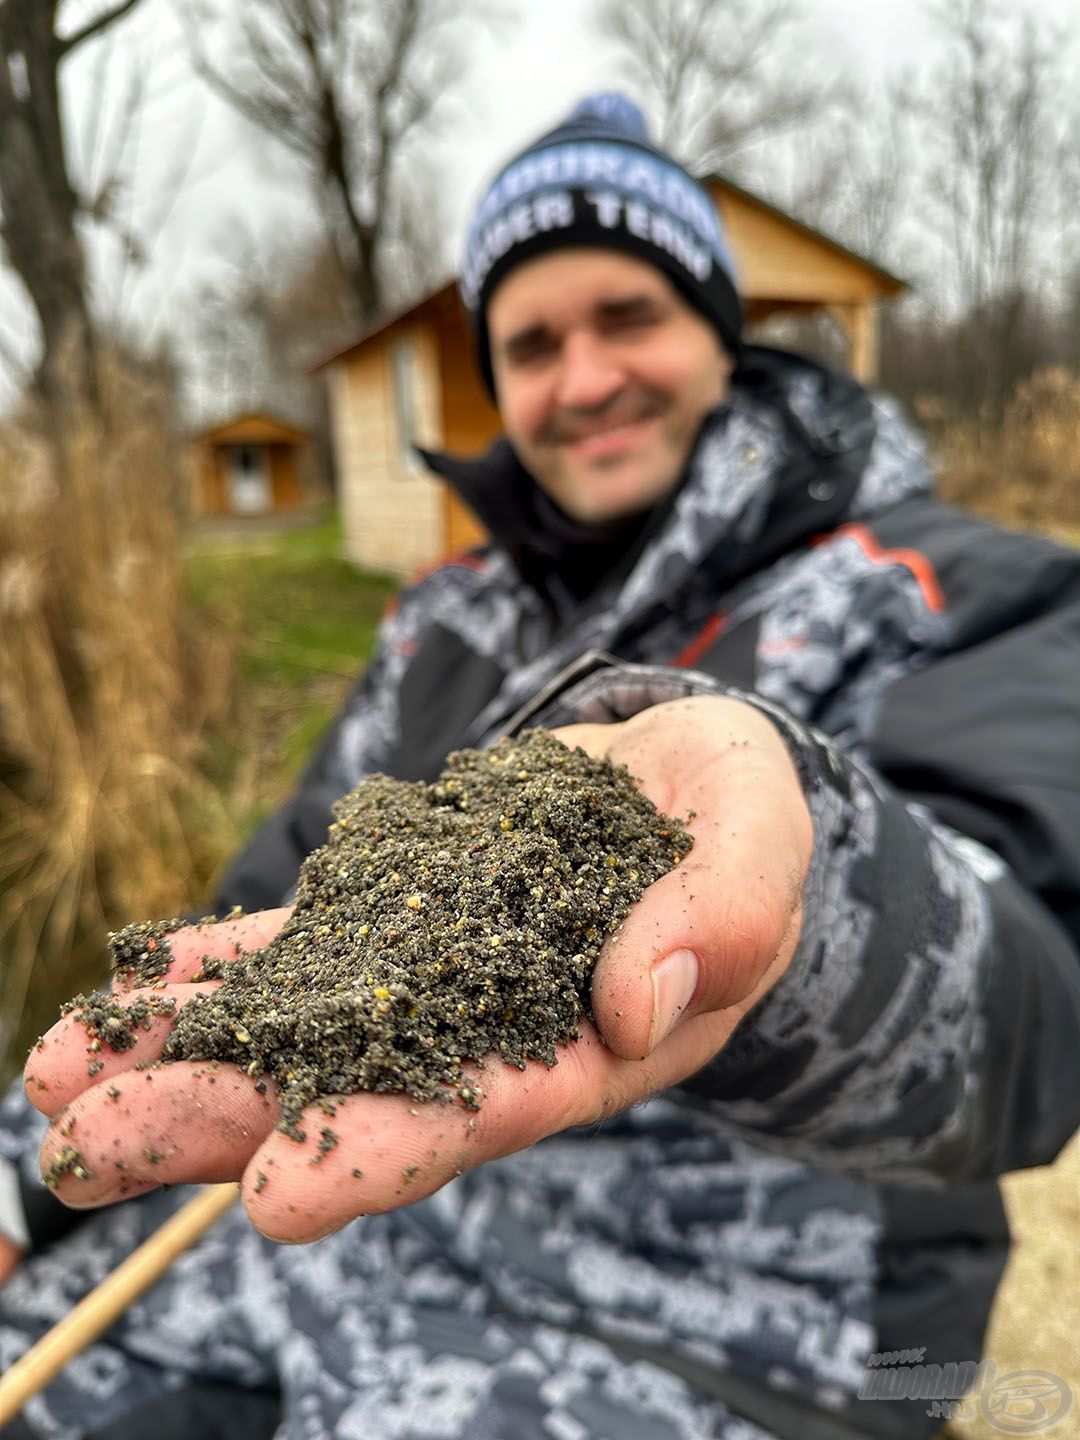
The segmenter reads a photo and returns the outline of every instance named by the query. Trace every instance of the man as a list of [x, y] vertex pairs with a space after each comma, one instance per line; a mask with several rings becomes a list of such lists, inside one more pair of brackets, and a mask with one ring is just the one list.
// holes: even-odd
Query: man
[[[412, 1440], [662, 1440], [931, 1435], [940, 1425], [926, 1400], [887, 1403], [856, 1398], [871, 1354], [898, 1350], [941, 1364], [975, 1361], [1009, 1238], [994, 1177], [1053, 1159], [1080, 1122], [1080, 795], [1080, 558], [1045, 542], [998, 531], [933, 503], [919, 446], [888, 404], [804, 360], [743, 345], [734, 270], [708, 195], [647, 139], [639, 114], [620, 96], [597, 96], [509, 165], [482, 202], [467, 245], [463, 290], [507, 438], [478, 463], [427, 456], [488, 523], [494, 544], [412, 587], [384, 625], [376, 655], [290, 803], [266, 824], [229, 873], [220, 902], [255, 912], [237, 923], [173, 937], [170, 984], [189, 986], [203, 954], [257, 946], [276, 931], [303, 855], [322, 842], [332, 801], [366, 772], [430, 778], [449, 750], [534, 723], [622, 762], [669, 811], [698, 814], [688, 861], [648, 891], [596, 969], [593, 1028], [550, 1069], [487, 1068], [476, 1118], [388, 1096], [352, 1098], [335, 1119], [340, 1145], [313, 1167], [314, 1147], [273, 1132], [274, 1104], [247, 1074], [178, 1065], [132, 1078], [128, 1067], [159, 1052], [167, 1021], [87, 1082], [84, 1032], [65, 1021], [27, 1064], [29, 1096], [56, 1122], [42, 1153], [48, 1162], [75, 1132], [95, 1174], [60, 1185], [66, 1202], [99, 1205], [127, 1189], [242, 1176], [247, 1213], [224, 1222], [114, 1332], [28, 1409], [31, 1434], [121, 1436], [124, 1423], [156, 1427], [199, 1404], [279, 1389], [285, 1434]], [[18, 1268], [0, 1298], [0, 1364], [11, 1358], [176, 1203], [161, 1193], [105, 1212]], [[13, 1096], [0, 1120], [0, 1152], [23, 1162], [22, 1200], [32, 1208], [28, 1108]], [[247, 1415], [228, 1433], [267, 1434], [274, 1424]], [[256, 1231], [287, 1243], [327, 1237], [315, 1250], [271, 1247]]]

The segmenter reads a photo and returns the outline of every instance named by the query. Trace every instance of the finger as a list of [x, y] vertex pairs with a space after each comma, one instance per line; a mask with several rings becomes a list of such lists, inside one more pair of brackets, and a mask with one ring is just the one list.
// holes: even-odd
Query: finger
[[772, 988], [784, 974], [790, 962], [790, 954], [784, 946], [766, 968], [757, 983], [742, 999], [721, 1008], [703, 1011], [683, 1020], [663, 1039], [656, 1043], [644, 1060], [625, 1062], [636, 1070], [648, 1065], [652, 1068], [653, 1082], [646, 1094], [650, 1095], [677, 1085], [707, 1065], [726, 1044], [743, 1018]]
[[[155, 943], [167, 951], [168, 966], [161, 978], [164, 982], [174, 984], [190, 981], [201, 969], [205, 959], [232, 960], [245, 953], [263, 948], [276, 936], [292, 913], [292, 906], [243, 915], [234, 920], [188, 926], [167, 935]], [[115, 989], [125, 990], [142, 983], [136, 969], [118, 972], [114, 981]]]
[[651, 885], [603, 950], [594, 975], [592, 997], [596, 1018], [607, 1044], [627, 1059], [647, 1055], [682, 1019], [728, 1008], [747, 1000], [767, 974], [778, 979], [773, 962], [790, 957], [798, 938], [801, 892], [810, 843], [809, 830], [792, 811], [786, 777], [776, 773], [771, 755], [739, 755], [733, 764], [723, 750], [678, 791], [678, 807], [698, 812], [688, 827], [694, 837], [694, 847], [678, 867]]
[[306, 1135], [301, 1144], [275, 1131], [253, 1156], [243, 1178], [243, 1200], [255, 1227], [269, 1238], [296, 1244], [329, 1235], [360, 1215], [383, 1212], [424, 1199], [463, 1171], [530, 1145], [558, 1130], [596, 1121], [650, 1092], [648, 1066], [630, 1066], [611, 1053], [592, 1026], [583, 1025], [580, 1040], [558, 1049], [558, 1063], [552, 1068], [530, 1061], [523, 1072], [494, 1059], [475, 1075], [483, 1097], [478, 1111], [469, 1111], [458, 1100], [419, 1103], [406, 1096], [366, 1094], [335, 1098], [332, 1117], [316, 1105], [305, 1110], [301, 1123]]
[[[135, 1064], [156, 1061], [171, 1027], [171, 1017], [152, 1016], [147, 1027], [134, 1030], [135, 1044], [119, 1053], [110, 1047], [107, 1035], [89, 1036], [77, 1010], [73, 1012], [54, 1025], [32, 1050], [23, 1076], [29, 1100], [50, 1117], [95, 1081], [100, 1083]], [[279, 931], [293, 910], [289, 907], [256, 913], [218, 924], [188, 927], [162, 939], [169, 952], [169, 963], [162, 979], [150, 987], [129, 987], [122, 976], [117, 978], [117, 1004], [126, 1008], [140, 996], [155, 1002], [171, 997], [181, 1004], [193, 995], [216, 988], [216, 982], [188, 984], [207, 958], [230, 959], [265, 946]], [[95, 1038], [101, 1042], [96, 1052], [92, 1048]]]
[[76, 1209], [110, 1203], [137, 1188], [148, 1189], [164, 1184], [238, 1180], [250, 1158], [280, 1117], [271, 1088], [256, 1089], [257, 1082], [234, 1066], [210, 1062], [178, 1062], [139, 1072], [129, 1072], [111, 1087], [96, 1086], [74, 1100], [54, 1122], [41, 1148], [42, 1172], [61, 1200]]
[[171, 1014], [148, 1012], [140, 1023], [132, 1025], [123, 1020], [140, 1001], [159, 1009], [171, 1004], [177, 1009], [194, 996], [218, 989], [218, 981], [124, 992], [112, 1005], [103, 996], [96, 999], [113, 1014], [119, 1026], [118, 1035], [132, 1042], [122, 1051], [110, 1045], [108, 1024], [89, 1033], [84, 1011], [78, 1008], [65, 1016], [40, 1039], [28, 1058], [24, 1073], [25, 1092], [33, 1105], [50, 1118], [88, 1089], [107, 1084], [134, 1066], [156, 1062], [172, 1029], [175, 1011]]

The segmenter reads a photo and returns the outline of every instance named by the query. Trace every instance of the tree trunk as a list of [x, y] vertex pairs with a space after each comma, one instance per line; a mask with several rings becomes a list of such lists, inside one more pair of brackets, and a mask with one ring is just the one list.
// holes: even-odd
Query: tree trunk
[[96, 405], [93, 328], [85, 297], [85, 263], [77, 226], [78, 201], [67, 174], [57, 72], [64, 49], [55, 34], [55, 0], [7, 0], [0, 8], [0, 234], [10, 263], [25, 286], [41, 325], [42, 353], [35, 385], [53, 421], [61, 421], [85, 405]]
[[378, 238], [376, 225], [364, 223], [353, 204], [351, 177], [349, 171], [346, 136], [333, 96], [324, 90], [322, 107], [325, 138], [323, 153], [323, 175], [332, 206], [336, 207], [348, 236], [347, 246], [339, 248], [339, 256], [356, 302], [361, 324], [371, 323], [377, 315], [381, 300], [376, 269]]

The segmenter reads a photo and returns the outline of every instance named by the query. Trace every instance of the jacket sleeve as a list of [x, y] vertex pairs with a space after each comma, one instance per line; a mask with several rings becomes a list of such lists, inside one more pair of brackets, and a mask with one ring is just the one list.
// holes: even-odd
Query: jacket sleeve
[[[688, 672], [614, 665], [580, 681], [529, 723], [618, 720], [658, 702], [690, 694], [724, 693], [756, 705], [777, 724], [795, 760], [814, 820], [815, 838], [800, 945], [786, 975], [746, 1017], [713, 1061], [678, 1089], [688, 1101], [708, 1106], [728, 1127], [818, 1167], [848, 1170], [874, 1180], [929, 1184], [974, 1180], [1052, 1161], [1080, 1123], [1080, 954], [1062, 918], [998, 853], [942, 823], [925, 805], [908, 800], [871, 767], [860, 763], [768, 701]], [[1060, 841], [1074, 852], [1059, 865], [1080, 865], [1080, 798], [1065, 786]], [[1064, 776], [1076, 776], [1080, 736], [1073, 732], [1071, 768]]]

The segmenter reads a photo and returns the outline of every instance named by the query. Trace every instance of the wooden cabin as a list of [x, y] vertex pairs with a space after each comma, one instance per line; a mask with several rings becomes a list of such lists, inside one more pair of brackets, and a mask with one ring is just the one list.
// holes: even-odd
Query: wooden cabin
[[[481, 453], [500, 432], [500, 420], [475, 368], [467, 318], [453, 280], [363, 336], [318, 367], [328, 371], [331, 415], [347, 554], [359, 565], [406, 576], [479, 542], [485, 534], [471, 513], [443, 483], [430, 475], [411, 452], [410, 442], [463, 454]], [[829, 313], [845, 336], [849, 369], [862, 381], [873, 382], [877, 366], [877, 306], [905, 290], [905, 282], [728, 181], [714, 177], [706, 181], [720, 211], [735, 256], [749, 329], [777, 314]]]
[[265, 414], [245, 414], [196, 436], [195, 491], [193, 506], [195, 514], [243, 518], [287, 513], [299, 509], [310, 497], [313, 435]]

